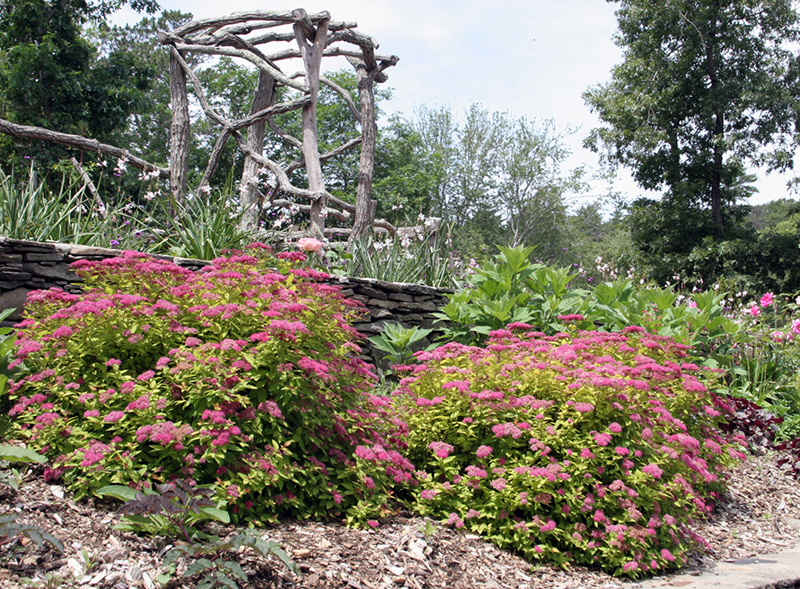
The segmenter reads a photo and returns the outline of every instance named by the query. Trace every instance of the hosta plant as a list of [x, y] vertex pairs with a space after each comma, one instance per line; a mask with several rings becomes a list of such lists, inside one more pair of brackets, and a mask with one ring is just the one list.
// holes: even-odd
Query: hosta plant
[[216, 483], [216, 502], [227, 502], [233, 518], [269, 522], [281, 515], [322, 518], [344, 513], [354, 522], [385, 514], [394, 483], [411, 481], [413, 467], [400, 454], [405, 426], [387, 413], [388, 402], [370, 393], [374, 376], [358, 356], [357, 334], [346, 321], [361, 310], [336, 288], [308, 279], [320, 276], [312, 269], [293, 268], [306, 259], [301, 252], [289, 252], [259, 261], [262, 248], [216, 260], [201, 272], [193, 273], [174, 264], [132, 252], [111, 260], [77, 262], [74, 266], [89, 288], [84, 295], [72, 295], [56, 289], [31, 293], [17, 346], [16, 362], [24, 361], [30, 372], [10, 385], [15, 435], [54, 460], [45, 476], [60, 479], [79, 498], [107, 485], [128, 485], [138, 489], [180, 478], [199, 485]]
[[419, 470], [418, 511], [481, 534], [499, 546], [515, 550], [533, 560], [546, 560], [566, 566], [573, 563], [599, 566], [613, 573], [635, 577], [682, 565], [687, 550], [699, 540], [691, 531], [692, 521], [708, 512], [727, 468], [744, 454], [716, 428], [724, 414], [701, 380], [705, 374], [697, 365], [681, 362], [685, 347], [667, 338], [649, 335], [640, 328], [630, 327], [622, 333], [581, 332], [546, 336], [521, 323], [493, 333], [485, 349], [450, 343], [434, 351], [419, 353], [394, 395], [395, 406], [409, 424], [409, 456]]

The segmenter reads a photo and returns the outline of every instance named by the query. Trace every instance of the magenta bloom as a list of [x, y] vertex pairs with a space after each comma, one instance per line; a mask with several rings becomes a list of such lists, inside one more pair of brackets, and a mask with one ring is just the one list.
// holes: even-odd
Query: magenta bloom
[[583, 403], [579, 402], [574, 404], [574, 409], [581, 413], [588, 413], [594, 410], [594, 406], [590, 403]]
[[492, 452], [494, 450], [489, 446], [483, 445], [478, 448], [476, 452], [476, 456], [479, 458], [485, 458], [489, 456]]
[[428, 447], [433, 450], [436, 456], [440, 458], [447, 458], [452, 451], [454, 447], [450, 445], [443, 442], [431, 442]]
[[124, 417], [124, 412], [120, 411], [112, 411], [104, 418], [104, 422], [109, 423], [114, 423], [120, 420]]
[[155, 376], [155, 372], [152, 370], [148, 370], [137, 377], [137, 380], [141, 382], [148, 380], [151, 378]]
[[540, 531], [543, 532], [549, 532], [555, 529], [556, 527], [556, 522], [552, 519], [547, 521], [547, 523], [541, 525], [540, 527]]
[[490, 483], [490, 484], [495, 490], [500, 491], [501, 491], [506, 488], [507, 482], [504, 478], [498, 478]]
[[758, 317], [761, 313], [761, 309], [755, 304], [750, 307], [749, 312], [753, 318]]
[[615, 422], [612, 422], [609, 426], [609, 430], [613, 433], [619, 433], [623, 430], [619, 423]]
[[772, 304], [774, 296], [772, 292], [768, 292], [764, 294], [760, 300], [760, 303], [762, 307], [766, 307]]
[[612, 438], [611, 434], [604, 433], [602, 434], [596, 434], [594, 437], [595, 442], [600, 446], [607, 446], [611, 442]]
[[663, 473], [662, 469], [655, 464], [651, 463], [642, 468], [643, 472], [652, 476], [656, 479], [660, 479]]
[[74, 334], [74, 330], [70, 327], [65, 325], [60, 327], [53, 332], [53, 336], [57, 338], [65, 338], [69, 337]]

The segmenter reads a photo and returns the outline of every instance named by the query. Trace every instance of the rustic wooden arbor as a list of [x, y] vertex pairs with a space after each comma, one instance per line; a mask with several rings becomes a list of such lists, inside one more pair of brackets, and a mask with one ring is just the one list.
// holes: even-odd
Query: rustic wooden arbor
[[[225, 17], [193, 21], [169, 33], [159, 33], [159, 42], [169, 47], [172, 114], [170, 158], [170, 169], [161, 168], [134, 156], [125, 149], [101, 143], [93, 139], [15, 123], [0, 119], [0, 132], [23, 138], [42, 140], [125, 159], [131, 166], [169, 179], [172, 195], [179, 201], [186, 195], [191, 128], [187, 82], [191, 82], [191, 87], [205, 115], [221, 128], [199, 188], [205, 186], [218, 164], [222, 149], [228, 139], [233, 137], [246, 158], [241, 185], [241, 201], [245, 226], [254, 227], [262, 211], [270, 207], [292, 208], [309, 214], [313, 232], [320, 236], [326, 235], [325, 218], [331, 216], [344, 223], [353, 222], [352, 229], [335, 229], [355, 239], [371, 227], [380, 227], [394, 235], [395, 227], [383, 220], [375, 219], [375, 201], [371, 199], [376, 133], [374, 102], [374, 84], [388, 80], [384, 70], [396, 64], [398, 56], [376, 54], [378, 44], [374, 39], [356, 31], [356, 22], [333, 22], [328, 11], [309, 15], [302, 8], [287, 12], [262, 11], [235, 13]], [[241, 120], [228, 120], [210, 106], [197, 75], [187, 63], [186, 56], [194, 52], [243, 59], [258, 68], [259, 76], [250, 114]], [[316, 106], [320, 82], [339, 93], [361, 126], [362, 135], [321, 155], [318, 148]], [[321, 162], [361, 144], [356, 204], [352, 205], [330, 194], [325, 188]], [[354, 68], [357, 76], [360, 106], [356, 105], [347, 91], [321, 75], [322, 58], [344, 56]], [[264, 156], [263, 147], [267, 126], [282, 142], [300, 149], [303, 161], [276, 162]], [[302, 110], [302, 138], [294, 137], [279, 127], [272, 117], [294, 110]], [[287, 75], [276, 64], [293, 58], [301, 58], [305, 70]], [[308, 188], [297, 187], [290, 182], [289, 175], [302, 167], [306, 168]], [[275, 103], [279, 85], [295, 89], [294, 98], [283, 103]], [[265, 45], [289, 42], [297, 46], [266, 53]], [[265, 195], [258, 188], [258, 180], [265, 170], [270, 188]], [[84, 177], [85, 173], [73, 157], [73, 164]]]
[[[269, 206], [293, 206], [309, 214], [313, 232], [325, 235], [325, 217], [331, 216], [341, 221], [352, 221], [351, 238], [359, 236], [371, 226], [382, 227], [394, 235], [394, 228], [384, 220], [375, 220], [375, 202], [371, 198], [376, 132], [373, 85], [387, 80], [384, 70], [397, 63], [398, 57], [376, 54], [377, 41], [355, 30], [356, 23], [332, 21], [329, 12], [308, 15], [302, 8], [289, 12], [245, 12], [191, 22], [170, 33], [159, 33], [159, 41], [169, 47], [171, 91], [173, 114], [171, 130], [170, 185], [173, 195], [180, 200], [187, 188], [189, 143], [191, 136], [187, 82], [192, 89], [206, 116], [221, 128], [200, 185], [206, 184], [216, 168], [224, 143], [232, 136], [246, 157], [240, 191], [246, 223], [254, 226], [261, 210]], [[259, 79], [249, 116], [231, 122], [209, 106], [197, 75], [187, 63], [186, 56], [192, 52], [244, 59], [259, 69]], [[320, 83], [327, 85], [339, 94], [361, 126], [362, 135], [322, 155], [318, 150], [316, 105]], [[325, 187], [321, 163], [359, 144], [361, 148], [356, 203], [352, 205], [330, 194]], [[322, 59], [331, 56], [344, 56], [356, 70], [360, 109], [347, 91], [321, 75]], [[263, 146], [267, 128], [288, 145], [300, 148], [303, 161], [278, 162], [263, 156]], [[272, 118], [276, 115], [302, 109], [302, 138], [294, 137], [279, 127]], [[283, 73], [277, 63], [301, 57], [304, 70], [293, 74]], [[289, 174], [302, 167], [306, 169], [308, 189], [290, 183]], [[293, 99], [276, 104], [277, 88], [281, 85], [295, 90]], [[272, 188], [265, 194], [258, 190], [257, 181], [266, 169]], [[296, 46], [269, 52], [266, 48], [294, 41]]]

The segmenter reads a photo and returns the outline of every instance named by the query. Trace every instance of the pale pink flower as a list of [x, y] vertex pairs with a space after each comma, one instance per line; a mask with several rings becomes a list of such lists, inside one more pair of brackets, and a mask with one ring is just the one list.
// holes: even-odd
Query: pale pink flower
[[297, 243], [297, 247], [302, 251], [310, 253], [318, 253], [322, 251], [323, 246], [322, 242], [314, 238], [300, 238]]

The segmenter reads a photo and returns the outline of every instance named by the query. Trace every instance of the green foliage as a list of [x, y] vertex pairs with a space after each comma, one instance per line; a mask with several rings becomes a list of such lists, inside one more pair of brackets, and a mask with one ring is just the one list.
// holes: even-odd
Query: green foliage
[[413, 351], [413, 346], [428, 336], [434, 329], [421, 329], [417, 326], [410, 328], [405, 328], [398, 323], [385, 323], [383, 330], [379, 335], [368, 338], [374, 347], [386, 353], [384, 358], [392, 364], [407, 364], [411, 359]]
[[3, 484], [17, 491], [22, 483], [22, 476], [18, 470], [14, 468], [10, 468], [10, 473], [5, 469], [9, 463], [35, 463], [42, 464], [47, 462], [46, 458], [38, 453], [26, 448], [4, 444], [0, 444], [0, 464], [3, 468], [0, 472], [0, 484]]
[[[100, 56], [90, 41], [83, 37], [81, 27], [88, 22], [102, 23], [107, 15], [127, 3], [114, 1], [88, 2], [73, 0], [55, 3], [46, 0], [9, 0], [0, 6], [0, 51], [4, 52], [0, 72], [0, 103], [5, 111], [3, 117], [17, 123], [47, 127], [59, 131], [84, 134], [106, 141], [114, 131], [125, 126], [128, 116], [147, 100], [151, 71], [136, 55], [114, 52]], [[26, 146], [3, 150], [17, 163], [21, 154], [36, 155], [52, 163], [58, 148], [41, 149], [36, 142], [21, 143]], [[134, 1], [129, 3], [135, 10], [155, 11], [158, 7], [156, 1]]]
[[274, 556], [293, 573], [297, 574], [299, 570], [280, 546], [272, 541], [264, 541], [249, 529], [226, 540], [216, 539], [208, 544], [196, 544], [180, 545], [167, 552], [162, 563], [170, 572], [159, 576], [158, 580], [164, 585], [168, 583], [174, 571], [176, 561], [183, 557], [194, 558], [193, 562], [188, 566], [182, 575], [184, 579], [201, 576], [197, 583], [197, 588], [210, 589], [217, 587], [227, 587], [234, 589], [238, 587], [235, 579], [247, 583], [248, 577], [237, 561], [223, 559], [224, 553], [229, 552], [239, 553], [246, 548], [250, 548], [263, 558]]
[[129, 487], [118, 485], [110, 485], [96, 490], [95, 494], [101, 497], [109, 496], [126, 501], [119, 511], [123, 516], [123, 521], [115, 528], [127, 531], [141, 531], [155, 536], [160, 535], [171, 537], [181, 535], [188, 543], [198, 536], [197, 524], [210, 520], [230, 523], [230, 518], [227, 512], [217, 508], [210, 498], [213, 494], [212, 488], [193, 486], [179, 479], [167, 483], [155, 485], [154, 489], [147, 489], [145, 493], [139, 492]]
[[212, 260], [221, 255], [223, 251], [238, 249], [253, 241], [253, 231], [241, 228], [244, 214], [228, 194], [211, 191], [190, 196], [185, 202], [177, 202], [170, 197], [169, 202], [174, 211], [174, 216], [170, 217], [168, 208], [160, 202], [161, 211], [169, 221], [164, 223], [163, 230], [166, 236], [164, 242], [168, 252], [172, 255], [203, 260]]
[[98, 235], [106, 224], [100, 217], [91, 199], [84, 188], [78, 188], [74, 185], [63, 183], [58, 192], [51, 192], [45, 183], [35, 181], [33, 167], [30, 167], [28, 180], [17, 184], [13, 175], [7, 175], [0, 169], [0, 235], [17, 239], [40, 241], [55, 241], [80, 244], [95, 244]]
[[[348, 304], [339, 290], [307, 279], [321, 273], [292, 267], [305, 256], [297, 251], [259, 260], [250, 254], [221, 258], [197, 274], [167, 262], [132, 253], [100, 262], [79, 262], [74, 265], [89, 289], [84, 295], [71, 295], [55, 290], [30, 294], [15, 361], [24, 360], [30, 372], [10, 386], [15, 435], [54, 458], [53, 467], [44, 471], [47, 479], [61, 477], [65, 486], [79, 499], [107, 485], [128, 485], [140, 489], [178, 477], [202, 486], [215, 483], [215, 501], [228, 503], [233, 519], [267, 523], [281, 516], [325, 518], [345, 513], [353, 523], [388, 513], [392, 485], [409, 480], [411, 466], [399, 453], [404, 425], [388, 416], [385, 400], [369, 394], [375, 377], [357, 356], [356, 332], [345, 322], [360, 311]], [[357, 457], [378, 444], [385, 450], [373, 461]], [[278, 265], [285, 273], [258, 270]], [[250, 252], [267, 252], [262, 245]]]
[[[745, 164], [766, 164], [769, 169], [789, 169], [792, 161], [791, 139], [796, 125], [797, 87], [791, 44], [798, 39], [800, 28], [794, 3], [788, 0], [731, 1], [719, 3], [678, 1], [664, 6], [641, 0], [618, 0], [620, 7], [616, 13], [619, 27], [615, 42], [624, 49], [624, 61], [613, 69], [610, 83], [589, 89], [583, 98], [607, 126], [593, 130], [586, 146], [603, 153], [608, 164], [628, 166], [640, 187], [656, 191], [665, 186], [668, 190], [662, 202], [664, 217], [681, 222], [663, 227], [674, 243], [664, 254], [684, 251], [691, 243], [709, 235], [718, 240], [725, 237], [730, 220], [725, 217], [739, 199], [753, 194]], [[689, 243], [682, 243], [679, 235], [687, 233], [687, 228], [693, 228]]]
[[15, 521], [17, 516], [12, 514], [0, 515], [0, 545], [6, 544], [19, 537], [26, 537], [40, 547], [50, 546], [59, 552], [64, 552], [64, 545], [58, 538], [36, 526], [23, 523], [18, 523]]
[[[20, 537], [24, 537], [34, 542], [38, 547], [43, 547], [47, 544], [59, 552], [64, 552], [63, 543], [56, 537], [34, 525], [23, 523], [18, 523], [16, 514], [0, 515], [0, 546], [11, 542]], [[15, 463], [37, 463], [41, 464], [47, 461], [45, 457], [29, 449], [0, 443], [0, 461]], [[22, 476], [13, 468], [10, 474], [4, 471], [0, 471], [0, 484], [5, 484], [16, 491], [19, 487]]]
[[436, 316], [441, 321], [445, 340], [466, 343], [477, 343], [485, 341], [491, 331], [502, 329], [512, 323], [529, 323], [551, 332], [558, 329], [563, 325], [557, 317], [576, 313], [581, 307], [581, 299], [586, 293], [580, 289], [568, 290], [568, 285], [577, 275], [564, 268], [559, 269], [532, 263], [528, 260], [534, 248], [511, 248], [501, 247], [495, 262], [487, 262], [468, 278], [469, 288], [455, 293]]
[[161, 585], [167, 585], [175, 571], [175, 562], [182, 558], [193, 559], [182, 575], [186, 579], [202, 575], [196, 586], [210, 589], [216, 586], [238, 588], [235, 578], [247, 583], [248, 577], [237, 561], [223, 559], [225, 552], [239, 552], [246, 548], [250, 548], [263, 557], [274, 556], [295, 573], [297, 569], [280, 546], [273, 542], [266, 542], [248, 530], [224, 540], [200, 532], [194, 527], [205, 520], [213, 520], [228, 524], [230, 520], [227, 512], [216, 508], [210, 498], [213, 492], [210, 488], [192, 486], [180, 479], [154, 487], [145, 493], [136, 492], [129, 487], [113, 485], [96, 490], [96, 495], [113, 497], [127, 501], [119, 510], [125, 521], [114, 528], [170, 537], [182, 536], [187, 544], [180, 544], [166, 553], [162, 565], [168, 572], [158, 577]]
[[348, 252], [341, 253], [329, 252], [328, 256], [332, 258], [329, 267], [331, 272], [338, 275], [371, 278], [392, 282], [418, 284], [436, 287], [449, 288], [458, 286], [462, 266], [461, 261], [450, 256], [440, 235], [434, 239], [425, 235], [417, 235], [415, 240], [409, 237], [387, 240], [377, 240], [371, 237], [364, 237], [350, 243]]
[[452, 343], [417, 355], [418, 363], [394, 393], [396, 406], [409, 423], [409, 456], [422, 471], [416, 472], [420, 487], [415, 510], [477, 533], [503, 548], [514, 549], [533, 561], [551, 561], [566, 567], [573, 563], [599, 566], [608, 572], [636, 577], [681, 565], [696, 539], [684, 526], [711, 509], [710, 500], [720, 488], [719, 478], [741, 453], [720, 436], [717, 426], [722, 418], [713, 396], [697, 378], [706, 378], [697, 366], [681, 362], [685, 348], [670, 339], [646, 334], [641, 328], [628, 328], [624, 334], [588, 332], [547, 336], [521, 328], [495, 333], [484, 349]]

